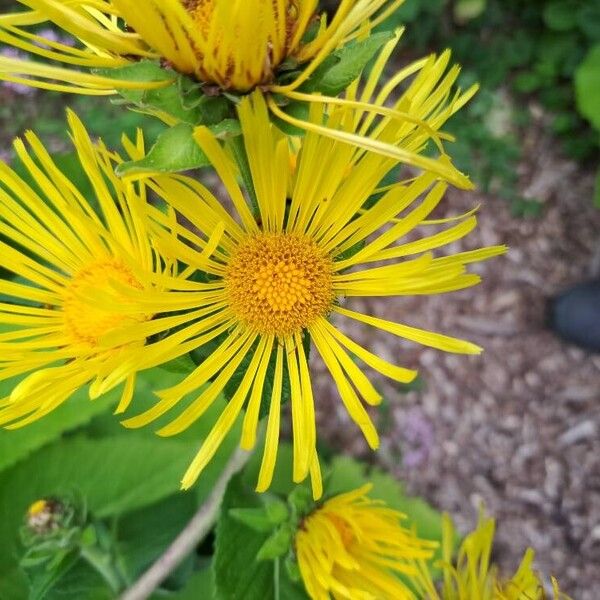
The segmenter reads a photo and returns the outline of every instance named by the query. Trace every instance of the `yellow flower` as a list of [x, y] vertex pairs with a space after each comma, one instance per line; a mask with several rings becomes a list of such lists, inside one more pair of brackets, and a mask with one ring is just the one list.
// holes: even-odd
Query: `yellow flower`
[[[180, 332], [163, 340], [161, 344], [181, 344], [181, 352], [215, 339], [218, 343], [205, 361], [179, 384], [158, 394], [160, 401], [147, 411], [124, 422], [127, 427], [145, 426], [175, 407], [185, 395], [196, 392], [195, 398], [158, 434], [167, 436], [179, 433], [198, 420], [243, 365], [243, 374], [230, 401], [183, 478], [183, 487], [192, 486], [245, 406], [241, 446], [246, 449], [254, 447], [261, 404], [270, 403], [265, 446], [257, 490], [265, 491], [270, 485], [277, 453], [283, 388], [290, 391], [294, 449], [293, 480], [299, 482], [311, 474], [316, 498], [321, 495], [321, 480], [317, 455], [314, 405], [305, 344], [307, 333], [333, 376], [345, 406], [373, 449], [379, 446], [378, 434], [363, 404], [378, 405], [382, 398], [353, 357], [396, 381], [411, 382], [417, 372], [386, 362], [348, 337], [328, 317], [343, 317], [440, 350], [470, 354], [481, 352], [474, 344], [357, 312], [346, 306], [346, 298], [446, 293], [476, 285], [480, 277], [466, 272], [467, 265], [505, 252], [502, 246], [464, 252], [449, 256], [436, 256], [431, 252], [466, 235], [476, 226], [476, 217], [468, 215], [441, 231], [429, 232], [440, 221], [426, 221], [443, 197], [447, 186], [435, 173], [448, 166], [446, 161], [420, 157], [425, 172], [381, 190], [381, 198], [370, 206], [368, 200], [397, 161], [309, 132], [301, 142], [295, 170], [288, 139], [270, 122], [264, 97], [258, 90], [239, 104], [239, 116], [257, 205], [254, 210], [236, 181], [238, 166], [206, 127], [197, 128], [195, 137], [217, 171], [231, 199], [232, 214], [201, 184], [184, 176], [156, 177], [151, 185], [191, 222], [194, 233], [181, 229], [182, 241], [157, 231], [156, 245], [166, 254], [208, 273], [199, 307], [211, 313], [197, 322], [193, 338]], [[419, 128], [390, 121], [374, 135], [396, 142], [401, 150], [420, 147], [424, 141]], [[349, 135], [358, 125], [354, 109], [343, 106], [332, 111], [327, 120]], [[312, 106], [311, 123], [322, 123], [326, 118], [321, 105]], [[158, 224], [171, 221], [157, 209], [150, 211]], [[422, 232], [397, 246], [396, 242], [420, 226]], [[176, 292], [171, 303], [188, 303], [184, 293]], [[437, 118], [452, 112], [430, 104]], [[269, 367], [275, 372], [271, 382], [264, 383]]]
[[[0, 15], [0, 42], [46, 59], [62, 62], [64, 66], [0, 56], [0, 79], [52, 90], [86, 94], [113, 94], [118, 89], [154, 88], [172, 84], [168, 70], [160, 81], [139, 81], [109, 76], [110, 69], [126, 66], [142, 59], [160, 59], [175, 70], [209, 85], [203, 89], [210, 91], [210, 84], [229, 91], [246, 92], [258, 87], [269, 95], [269, 107], [274, 115], [299, 128], [317, 130], [323, 135], [341, 139], [332, 122], [328, 127], [288, 115], [277, 102], [281, 95], [294, 102], [323, 103], [334, 99], [315, 93], [307, 93], [298, 90], [331, 53], [354, 38], [367, 38], [373, 26], [394, 11], [404, 0], [342, 0], [331, 22], [315, 17], [318, 0], [146, 0], [142, 11], [138, 0], [20, 0], [32, 10]], [[400, 129], [410, 127], [418, 117], [412, 105], [419, 104], [427, 114], [446, 97], [460, 71], [455, 66], [441, 79], [449, 59], [449, 53], [420, 60], [396, 72], [370, 101], [402, 32], [398, 32], [383, 49], [361, 94], [354, 85], [347, 97], [337, 101], [369, 114], [362, 127], [352, 134], [343, 136], [344, 142], [405, 161], [406, 150], [402, 153], [394, 141], [380, 138], [375, 144], [368, 134], [379, 118], [395, 119]], [[83, 47], [72, 47], [62, 42], [44, 38], [30, 29], [45, 22], [51, 23], [81, 41]], [[414, 73], [419, 73], [419, 92], [389, 106], [392, 94]], [[147, 106], [143, 108], [172, 126], [177, 120], [164, 110]], [[456, 110], [476, 92], [478, 86], [472, 86], [466, 93], [450, 99]], [[277, 80], [278, 69], [288, 59], [285, 72], [292, 80]], [[104, 69], [104, 75], [95, 74], [75, 67]], [[299, 63], [301, 71], [289, 67], [289, 63]], [[456, 185], [466, 185], [464, 180], [451, 180]], [[307, 35], [312, 23], [315, 35]], [[437, 85], [437, 95], [428, 95]], [[431, 120], [444, 117], [431, 114]], [[438, 133], [437, 141], [447, 136]]]
[[413, 593], [396, 575], [403, 575], [409, 578], [416, 573], [413, 562], [430, 558], [437, 543], [419, 539], [413, 532], [399, 524], [406, 516], [367, 496], [372, 486], [366, 485], [358, 489], [329, 499], [301, 522], [295, 537], [295, 553], [303, 582], [311, 600], [326, 600], [332, 597], [350, 600], [413, 600]]
[[[4, 163], [0, 163], [0, 266], [18, 276], [15, 280], [0, 280], [0, 293], [9, 299], [0, 302], [0, 380], [26, 375], [0, 404], [0, 424], [12, 428], [23, 426], [49, 413], [82, 387], [91, 382], [90, 395], [92, 399], [125, 382], [117, 412], [124, 411], [132, 397], [136, 373], [145, 361], [144, 341], [147, 333], [132, 339], [125, 335], [116, 343], [111, 343], [106, 336], [130, 327], [135, 330], [152, 328], [152, 317], [164, 308], [156, 304], [161, 295], [162, 279], [168, 280], [172, 266], [151, 246], [146, 225], [145, 186], [124, 182], [115, 176], [112, 164], [119, 159], [102, 147], [94, 147], [82, 124], [73, 113], [69, 113], [71, 136], [81, 164], [93, 187], [95, 198], [85, 198], [59, 169], [38, 138], [30, 131], [24, 136], [29, 146], [17, 139], [13, 147], [37, 187], [31, 187]], [[89, 203], [95, 199], [100, 209], [97, 215]], [[141, 137], [138, 148], [131, 151], [143, 152]], [[125, 361], [127, 366], [116, 373]]]
[[[259, 85], [272, 83], [278, 67], [287, 57], [306, 65], [308, 74], [312, 73], [332, 51], [355, 36], [361, 25], [376, 13], [389, 0], [342, 0], [332, 21], [328, 24], [325, 17], [316, 17], [319, 0], [144, 0], [143, 9], [137, 0], [72, 0], [68, 2], [52, 0], [19, 0], [32, 10], [0, 15], [0, 41], [41, 57], [84, 68], [106, 68], [119, 67], [143, 58], [162, 59], [179, 72], [219, 86], [224, 89], [245, 92]], [[95, 94], [113, 93], [115, 88], [140, 87], [134, 82], [117, 82], [113, 79], [41, 63], [2, 59], [0, 63], [2, 78], [48, 89]], [[47, 39], [28, 29], [43, 23], [52, 23], [81, 42], [83, 47], [74, 48], [62, 42]], [[376, 20], [382, 20], [403, 1], [395, 0]], [[315, 34], [309, 42], [305, 38], [308, 28], [314, 24]], [[303, 75], [299, 84], [309, 75]]]
[[[444, 514], [442, 547], [443, 559], [436, 566], [442, 570], [443, 584], [438, 592], [429, 567], [423, 560], [414, 561], [418, 575], [411, 577], [411, 583], [417, 592], [417, 597], [429, 600], [544, 600], [548, 598], [541, 578], [533, 569], [534, 552], [531, 548], [527, 550], [515, 574], [509, 579], [502, 578], [498, 573], [497, 567], [490, 561], [495, 530], [495, 521], [481, 514], [476, 529], [465, 537], [459, 549], [456, 561], [452, 562], [453, 547], [456, 536], [450, 517]], [[557, 581], [552, 577], [553, 600], [569, 600], [568, 596], [560, 592]]]

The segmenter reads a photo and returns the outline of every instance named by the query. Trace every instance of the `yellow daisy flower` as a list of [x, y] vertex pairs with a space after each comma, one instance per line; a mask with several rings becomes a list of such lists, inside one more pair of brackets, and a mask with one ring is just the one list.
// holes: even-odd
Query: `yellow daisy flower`
[[[429, 567], [423, 560], [416, 560], [417, 574], [410, 579], [418, 594], [418, 598], [434, 600], [545, 600], [549, 598], [545, 592], [544, 585], [539, 574], [533, 570], [534, 551], [528, 548], [515, 574], [509, 579], [501, 578], [496, 567], [491, 561], [491, 556], [495, 530], [495, 520], [481, 515], [476, 529], [465, 537], [459, 549], [456, 561], [452, 562], [452, 556], [456, 534], [449, 516], [444, 514], [442, 547], [443, 559], [435, 565], [442, 571], [443, 582], [438, 591]], [[556, 579], [551, 579], [554, 600], [569, 600], [569, 597], [560, 591]]]
[[295, 552], [302, 580], [311, 600], [327, 600], [331, 597], [350, 600], [415, 600], [411, 591], [397, 575], [411, 576], [415, 574], [414, 561], [429, 559], [438, 544], [421, 539], [400, 524], [406, 516], [388, 507], [381, 501], [371, 499], [367, 495], [372, 486], [368, 484], [358, 489], [329, 499], [303, 520], [295, 536]]
[[[64, 66], [0, 56], [0, 79], [52, 90], [85, 94], [113, 94], [118, 89], [154, 88], [172, 84], [173, 78], [166, 70], [163, 80], [142, 82], [109, 75], [111, 69], [133, 64], [141, 59], [162, 59], [164, 64], [207, 85], [202, 89], [212, 94], [211, 86], [234, 92], [246, 92], [258, 87], [269, 95], [269, 108], [274, 115], [303, 130], [308, 128], [383, 155], [404, 161], [410, 153], [393, 141], [368, 135], [371, 127], [385, 127], [385, 121], [396, 119], [401, 130], [420, 118], [413, 109], [415, 103], [425, 108], [439, 105], [450, 90], [459, 73], [455, 66], [441, 79], [449, 61], [449, 53], [420, 60], [397, 71], [372, 100], [388, 60], [399, 40], [401, 31], [383, 48], [362, 91], [336, 101], [371, 115], [354, 133], [336, 131], [332, 123], [327, 127], [295, 117], [283, 111], [278, 101], [282, 96], [293, 102], [325, 103], [334, 99], [299, 89], [336, 49], [354, 39], [367, 37], [374, 26], [396, 9], [403, 0], [342, 0], [331, 22], [316, 16], [318, 0], [146, 0], [143, 11], [136, 0], [19, 0], [32, 10], [0, 15], [0, 42], [52, 61], [62, 62]], [[43, 23], [52, 23], [81, 42], [82, 47], [73, 47], [63, 42], [44, 38], [31, 29]], [[413, 87], [414, 95], [388, 106], [392, 94], [417, 72], [419, 76], [419, 88]], [[178, 121], [164, 110], [147, 106], [143, 108], [172, 126]], [[478, 89], [474, 85], [463, 96], [451, 99], [454, 105], [464, 104]], [[291, 80], [276, 80], [278, 69], [287, 60], [286, 72]], [[104, 68], [103, 75], [77, 69]], [[454, 185], [465, 186], [465, 180], [448, 178]], [[300, 64], [302, 71], [288, 69], [290, 63]], [[438, 132], [436, 141], [448, 137]], [[314, 35], [307, 35], [310, 27], [314, 27]], [[435, 87], [437, 95], [429, 95]]]
[[[128, 328], [153, 328], [153, 316], [166, 308], [158, 304], [164, 283], [171, 280], [172, 263], [162, 257], [150, 243], [146, 223], [145, 186], [124, 182], [115, 176], [113, 167], [120, 159], [102, 146], [94, 147], [82, 124], [71, 111], [68, 116], [73, 143], [82, 166], [94, 190], [94, 199], [84, 197], [57, 166], [38, 138], [31, 131], [25, 134], [25, 142], [19, 139], [14, 142], [15, 152], [35, 183], [33, 188], [4, 163], [0, 163], [0, 266], [16, 275], [16, 279], [0, 280], [0, 293], [6, 298], [0, 304], [0, 380], [26, 375], [0, 404], [0, 424], [10, 428], [23, 426], [49, 413], [82, 387], [91, 382], [90, 393], [92, 399], [125, 382], [117, 412], [123, 412], [132, 398], [136, 372], [145, 361], [144, 337], [123, 338], [115, 344], [105, 341], [106, 334]], [[126, 356], [129, 366], [114, 377], [115, 368], [123, 363]], [[143, 153], [142, 137], [133, 152]], [[97, 201], [98, 213], [91, 207], [90, 200]]]
[[[317, 17], [318, 0], [145, 0], [142, 11], [136, 0], [18, 0], [31, 10], [0, 15], [0, 41], [35, 55], [74, 67], [95, 68], [121, 67], [140, 59], [161, 59], [177, 71], [228, 90], [244, 92], [257, 86], [271, 84], [278, 67], [288, 58], [306, 66], [305, 73], [289, 85], [296, 87], [306, 80], [332, 51], [356, 36], [360, 27], [387, 3], [389, 7], [377, 17], [375, 23], [385, 19], [403, 0], [342, 0], [330, 24], [325, 16]], [[54, 65], [3, 58], [0, 62], [0, 76], [4, 79], [47, 89], [88, 94], [113, 94], [116, 88], [140, 87], [135, 81], [120, 81]], [[30, 29], [45, 24], [53, 24], [81, 42], [82, 47], [72, 47], [62, 42], [45, 38]], [[306, 40], [307, 30], [314, 25], [313, 39]]]
[[[240, 101], [239, 114], [256, 204], [254, 210], [235, 179], [239, 167], [206, 127], [197, 128], [195, 137], [217, 171], [232, 201], [231, 215], [202, 184], [185, 176], [157, 177], [149, 184], [191, 222], [193, 233], [182, 229], [179, 242], [157, 229], [157, 245], [161, 251], [208, 274], [199, 306], [213, 311], [197, 325], [205, 328], [196, 345], [222, 334], [210, 355], [181, 383], [159, 393], [160, 401], [147, 411], [124, 422], [127, 427], [145, 426], [175, 407], [185, 395], [196, 392], [196, 397], [158, 434], [167, 436], [179, 433], [201, 416], [243, 365], [243, 376], [235, 382], [237, 390], [182, 480], [185, 488], [192, 486], [245, 406], [241, 446], [246, 449], [254, 447], [261, 404], [270, 403], [263, 460], [257, 489], [264, 492], [270, 485], [277, 452], [283, 390], [290, 390], [294, 453], [293, 480], [299, 482], [311, 473], [316, 498], [322, 494], [317, 454], [314, 407], [305, 341], [308, 334], [333, 377], [346, 407], [373, 449], [379, 445], [378, 434], [363, 404], [378, 405], [382, 399], [353, 357], [394, 380], [405, 383], [413, 380], [417, 372], [387, 362], [352, 340], [328, 320], [330, 316], [343, 317], [439, 350], [470, 354], [481, 352], [475, 344], [366, 315], [345, 306], [347, 298], [444, 293], [476, 285], [481, 277], [466, 272], [467, 265], [505, 252], [503, 245], [438, 257], [431, 252], [466, 235], [476, 226], [476, 216], [468, 215], [444, 230], [428, 233], [437, 221], [426, 221], [443, 197], [447, 185], [429, 171], [380, 190], [379, 183], [398, 162], [310, 132], [299, 144], [299, 153], [292, 152], [288, 139], [270, 122], [265, 100], [260, 90]], [[422, 146], [423, 138], [417, 127], [400, 126], [392, 119], [375, 136], [398, 143], [400, 149]], [[341, 130], [352, 133], [359, 124], [354, 110], [341, 106], [326, 116], [318, 103], [311, 110], [310, 123], [332, 122]], [[421, 225], [425, 233], [397, 245], [398, 241]], [[444, 160], [422, 159], [421, 168], [446, 164]], [[159, 224], [169, 219], [157, 209], [151, 209], [152, 218]], [[185, 349], [196, 342], [178, 331], [177, 335]], [[382, 198], [371, 205], [368, 199], [379, 190]], [[431, 107], [436, 117], [453, 112]], [[173, 295], [173, 305], [184, 302], [179, 292]], [[268, 369], [274, 370], [273, 380], [265, 383]], [[168, 337], [160, 343], [174, 344]]]

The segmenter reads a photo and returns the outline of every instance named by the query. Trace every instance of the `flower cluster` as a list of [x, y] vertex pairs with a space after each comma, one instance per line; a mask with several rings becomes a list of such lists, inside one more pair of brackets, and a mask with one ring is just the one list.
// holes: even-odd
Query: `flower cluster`
[[[142, 132], [133, 140], [123, 136], [124, 155], [92, 140], [76, 114], [68, 112], [71, 140], [94, 193], [82, 195], [32, 131], [14, 142], [14, 152], [35, 184], [0, 162], [0, 266], [11, 274], [0, 281], [0, 380], [21, 377], [8, 396], [0, 401], [0, 425], [12, 430], [42, 418], [86, 386], [92, 400], [118, 387], [121, 396], [114, 412], [129, 414], [138, 372], [190, 356], [195, 365], [175, 386], [157, 390], [141, 413], [125, 416], [124, 427], [142, 427], [160, 420], [158, 435], [173, 436], [189, 428], [224, 394], [228, 402], [181, 480], [184, 489], [193, 486], [237, 421], [242, 423], [240, 446], [247, 451], [263, 444], [257, 491], [269, 490], [275, 469], [284, 404], [289, 403], [293, 444], [292, 481], [310, 480], [315, 501], [323, 494], [309, 356], [311, 346], [318, 352], [336, 386], [343, 405], [373, 450], [380, 444], [369, 410], [383, 400], [363, 366], [401, 383], [411, 383], [417, 371], [378, 356], [344, 331], [349, 321], [445, 352], [476, 355], [482, 350], [471, 342], [417, 328], [412, 322], [393, 322], [356, 310], [352, 299], [450, 293], [480, 283], [470, 265], [505, 253], [504, 245], [453, 252], [448, 248], [476, 228], [476, 211], [443, 219], [433, 216], [449, 185], [470, 189], [471, 181], [453, 165], [445, 149], [444, 123], [477, 91], [457, 89], [458, 67], [449, 67], [450, 53], [424, 58], [381, 80], [402, 32], [378, 37], [372, 32], [402, 1], [342, 0], [331, 19], [318, 12], [318, 0], [146, 0], [142, 11], [134, 0], [20, 0], [28, 8], [0, 16], [0, 79], [20, 93], [29, 87], [101, 96], [119, 93], [145, 111], [189, 133], [189, 144], [213, 166], [228, 197], [217, 196], [195, 177], [171, 171], [168, 161], [133, 177], [121, 177], [123, 166], [148, 159]], [[439, 598], [428, 568], [435, 546], [400, 525], [401, 514], [368, 497], [366, 487], [325, 501], [303, 519], [293, 542], [299, 569], [310, 598], [415, 598]], [[464, 540], [456, 566], [450, 564], [451, 540], [444, 538], [444, 598], [541, 598], [528, 553], [515, 577], [505, 582], [488, 568], [493, 523], [483, 520], [476, 532]], [[219, 120], [205, 107], [219, 105]], [[266, 420], [264, 439], [259, 433], [261, 416]], [[368, 76], [361, 72], [373, 57]]]
[[[495, 522], [481, 514], [477, 527], [462, 540], [455, 563], [452, 558], [456, 535], [448, 515], [444, 515], [444, 528], [440, 559], [431, 557], [437, 545], [420, 538], [400, 525], [403, 515], [393, 510], [380, 501], [371, 499], [368, 495], [371, 485], [333, 497], [317, 508], [303, 521], [295, 536], [295, 552], [305, 586], [312, 600], [375, 598], [389, 600], [547, 600], [543, 579], [533, 568], [534, 551], [530, 548], [526, 551], [514, 575], [509, 578], [501, 577], [491, 559]], [[551, 584], [553, 600], [568, 600], [567, 596], [560, 592], [557, 581], [552, 577]], [[439, 590], [434, 583], [438, 578], [444, 582]], [[441, 570], [441, 578], [435, 571]]]

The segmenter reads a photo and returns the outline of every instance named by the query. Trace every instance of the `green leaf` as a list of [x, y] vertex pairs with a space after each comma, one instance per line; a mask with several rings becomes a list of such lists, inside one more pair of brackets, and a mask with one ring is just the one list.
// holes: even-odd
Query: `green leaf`
[[272, 562], [257, 562], [256, 556], [268, 537], [244, 525], [230, 515], [230, 509], [242, 507], [247, 508], [260, 507], [260, 502], [256, 495], [244, 485], [240, 477], [236, 477], [230, 482], [222, 504], [221, 514], [216, 526], [215, 551], [213, 562], [213, 569], [217, 600], [261, 600], [273, 598], [274, 588], [274, 571]]
[[144, 173], [163, 173], [176, 172], [209, 166], [210, 162], [193, 137], [194, 127], [188, 124], [180, 123], [161, 134], [155, 143], [143, 159], [136, 161], [130, 161], [122, 163], [117, 167], [117, 174], [121, 176], [134, 175]]
[[[116, 79], [144, 82], [165, 81], [171, 80], [170, 84], [154, 89], [131, 89], [117, 88], [121, 96], [141, 109], [150, 113], [157, 112], [165, 112], [178, 120], [194, 124], [198, 122], [200, 114], [196, 107], [190, 107], [186, 104], [192, 100], [197, 102], [202, 94], [197, 88], [191, 89], [192, 82], [186, 85], [183, 76], [177, 74], [172, 71], [161, 68], [157, 62], [145, 60], [115, 69], [98, 69], [94, 72]], [[186, 92], [194, 95], [192, 99], [186, 97]]]
[[581, 114], [587, 118], [596, 129], [600, 130], [600, 43], [591, 49], [582, 63], [578, 68], [575, 74], [575, 82], [577, 106]]
[[[205, 568], [194, 573], [188, 580], [184, 589], [174, 595], [169, 595], [169, 600], [211, 600], [214, 596], [214, 589], [213, 576], [211, 568]], [[158, 595], [155, 600], [158, 600]]]
[[0, 599], [7, 600], [25, 599], [28, 595], [29, 586], [26, 574], [20, 569], [16, 567], [4, 572], [0, 566]]
[[99, 69], [95, 72], [112, 78], [144, 82], [163, 81], [172, 81], [168, 84], [159, 88], [141, 90], [117, 89], [125, 100], [134, 104], [143, 112], [154, 114], [166, 113], [177, 121], [193, 125], [203, 124], [212, 125], [219, 123], [233, 115], [231, 105], [225, 97], [204, 94], [202, 84], [184, 75], [178, 74], [168, 69], [164, 69], [156, 62], [145, 60], [116, 69]]
[[150, 504], [178, 490], [179, 480], [189, 461], [193, 450], [188, 443], [171, 440], [145, 439], [132, 433], [126, 436], [92, 440], [80, 437], [62, 440], [40, 450], [11, 469], [0, 474], [0, 508], [4, 514], [0, 524], [0, 538], [5, 542], [0, 549], [0, 565], [9, 560], [16, 549], [17, 530], [29, 505], [37, 499], [50, 496], [60, 496], [69, 490], [77, 490], [86, 500], [90, 510], [96, 517], [105, 517]]
[[41, 590], [41, 595], [35, 595], [30, 592], [30, 600], [80, 600], [84, 598], [87, 600], [114, 600], [114, 594], [103, 579], [98, 572], [82, 559], [60, 574], [60, 577], [53, 581], [51, 587], [47, 589]]
[[544, 23], [551, 29], [558, 31], [568, 31], [576, 27], [577, 23], [577, 11], [579, 3], [577, 0], [554, 0], [546, 5], [543, 12]]
[[[97, 400], [90, 402], [86, 388], [78, 392], [61, 406], [42, 419], [24, 428], [15, 430], [0, 429], [0, 470], [6, 469], [46, 444], [58, 438], [64, 433], [86, 424], [95, 416], [105, 412], [117, 402], [118, 392], [112, 392]], [[12, 387], [3, 381], [0, 385], [0, 397], [7, 395]]]
[[[307, 102], [291, 102], [281, 107], [284, 112], [290, 116], [303, 121], [307, 121], [309, 114], [309, 106]], [[297, 127], [278, 117], [274, 117], [273, 121], [278, 128], [284, 133], [290, 136], [302, 136], [306, 133], [302, 128]]]
[[170, 361], [161, 365], [161, 368], [170, 373], [184, 374], [186, 375], [190, 373], [196, 366], [189, 354], [185, 354]]
[[289, 524], [287, 524], [282, 526], [270, 536], [264, 543], [257, 554], [257, 560], [261, 561], [270, 560], [282, 557], [289, 552], [292, 546], [294, 532]]
[[209, 127], [212, 133], [219, 139], [228, 139], [228, 138], [240, 136], [242, 132], [240, 122], [236, 119], [227, 118]]
[[[184, 123], [180, 123], [163, 132], [143, 159], [136, 161], [124, 162], [117, 167], [117, 173], [121, 176], [148, 173], [170, 173], [210, 166], [210, 162], [193, 137], [194, 126]], [[234, 119], [226, 119], [208, 127], [218, 139], [226, 139], [241, 135], [241, 128], [239, 122]]]
[[259, 508], [232, 508], [229, 512], [230, 516], [244, 525], [260, 533], [268, 533], [272, 531], [273, 525], [267, 515], [264, 507]]
[[325, 95], [336, 96], [350, 85], [361, 73], [368, 63], [382, 46], [392, 38], [393, 34], [389, 32], [374, 33], [364, 40], [352, 42], [337, 50], [333, 55], [334, 59], [322, 64], [301, 88], [304, 92], [320, 92]]
[[[94, 72], [103, 76], [118, 80], [123, 80], [141, 82], [148, 82], [167, 81], [171, 79], [175, 81], [177, 74], [169, 70], [163, 69], [157, 61], [146, 60], [142, 60], [117, 68], [105, 68], [95, 69]], [[117, 88], [120, 94], [125, 98], [136, 103], [141, 102], [147, 90], [141, 89], [137, 90], [125, 89], [121, 89]]]
[[286, 503], [276, 498], [266, 500], [265, 510], [268, 518], [271, 523], [275, 525], [281, 524], [289, 518], [289, 511]]
[[454, 6], [454, 18], [457, 23], [463, 24], [480, 16], [485, 11], [487, 3], [487, 0], [458, 0]]
[[161, 501], [150, 506], [123, 515], [118, 518], [117, 525], [116, 553], [119, 566], [130, 584], [143, 572], [162, 554], [193, 516], [199, 506], [199, 502], [194, 494], [186, 493], [176, 493]]
[[[161, 439], [149, 428], [133, 431], [124, 429], [113, 415], [105, 413], [95, 417], [85, 431], [92, 437], [77, 437], [67, 438], [45, 446], [0, 474], [0, 583], [10, 570], [15, 568], [22, 553], [18, 532], [28, 506], [40, 497], [61, 496], [74, 492], [83, 497], [95, 517], [107, 517], [143, 508], [174, 494], [192, 498], [195, 506], [201, 504], [210, 492], [223, 466], [239, 438], [238, 423], [200, 478], [198, 484], [189, 492], [179, 492], [179, 481], [184, 471], [225, 406], [225, 400], [220, 398], [209, 409], [203, 418], [175, 438]], [[182, 374], [155, 368], [139, 374], [131, 409], [133, 414], [147, 408], [154, 400], [153, 391], [173, 385], [182, 378]], [[81, 410], [85, 402], [78, 403], [71, 400], [64, 404]], [[166, 415], [155, 424], [159, 427], [171, 419], [173, 415]], [[2, 431], [9, 441], [16, 432]], [[39, 423], [43, 424], [53, 417], [49, 415]], [[34, 425], [23, 430], [25, 435]], [[183, 407], [189, 398], [181, 401]]]
[[597, 0], [595, 3], [587, 3], [580, 7], [577, 16], [578, 25], [581, 30], [587, 37], [591, 43], [596, 43], [600, 42], [600, 4]]
[[[287, 497], [296, 486], [292, 481], [291, 472], [293, 461], [293, 450], [291, 444], [287, 443], [281, 443], [278, 448], [277, 459], [275, 466], [272, 482], [269, 489], [272, 493]], [[261, 464], [262, 458], [262, 453], [258, 451], [252, 454], [242, 474], [244, 483], [250, 488], [256, 485]]]

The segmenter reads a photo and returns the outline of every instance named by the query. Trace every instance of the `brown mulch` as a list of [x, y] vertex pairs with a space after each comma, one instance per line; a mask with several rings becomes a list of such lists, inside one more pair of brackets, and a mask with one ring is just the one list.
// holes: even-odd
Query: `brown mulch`
[[445, 207], [446, 214], [457, 214], [482, 201], [478, 229], [451, 251], [501, 243], [510, 245], [509, 254], [475, 267], [485, 282], [470, 290], [442, 296], [347, 301], [349, 306], [389, 319], [469, 339], [486, 348], [480, 357], [449, 355], [409, 344], [397, 338], [356, 325], [351, 331], [353, 337], [380, 355], [404, 365], [419, 368], [424, 384], [423, 390], [404, 393], [388, 381], [374, 377], [386, 398], [388, 413], [384, 418], [379, 412], [379, 429], [383, 432], [381, 450], [373, 456], [346, 415], [330, 378], [316, 360], [319, 433], [339, 450], [374, 461], [405, 482], [410, 493], [421, 495], [435, 506], [451, 513], [462, 532], [474, 526], [481, 501], [497, 520], [496, 556], [504, 572], [512, 574], [527, 545], [536, 549], [536, 565], [544, 574], [558, 576], [562, 589], [577, 600], [598, 600], [600, 591], [600, 355], [591, 355], [558, 340], [544, 325], [545, 300], [571, 284], [597, 274], [600, 257], [600, 211], [592, 206], [593, 174], [563, 158], [541, 125], [526, 135], [524, 155], [531, 157], [521, 168], [521, 191], [545, 203], [541, 218], [514, 218], [503, 200], [456, 192], [449, 193]]

